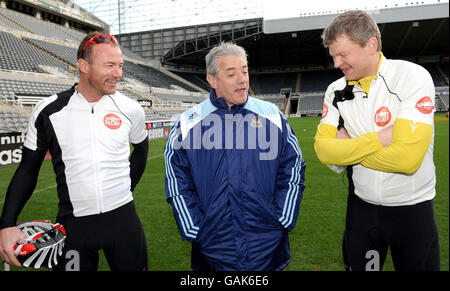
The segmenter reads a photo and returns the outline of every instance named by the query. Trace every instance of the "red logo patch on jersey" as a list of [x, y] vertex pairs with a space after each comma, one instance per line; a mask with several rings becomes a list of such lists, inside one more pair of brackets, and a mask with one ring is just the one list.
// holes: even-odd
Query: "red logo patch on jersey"
[[121, 125], [121, 119], [117, 115], [110, 113], [112, 114], [107, 114], [104, 118], [104, 122], [105, 126], [113, 130], [118, 129]]
[[381, 106], [376, 112], [374, 118], [374, 120], [377, 125], [377, 126], [382, 127], [386, 126], [390, 121], [391, 119], [391, 112], [390, 112], [388, 107], [384, 106]]
[[425, 96], [416, 103], [416, 107], [421, 113], [428, 114], [432, 113], [434, 108], [435, 108], [433, 104], [432, 100], [429, 96]]
[[325, 118], [328, 112], [328, 106], [325, 104], [323, 104], [323, 110], [321, 119]]

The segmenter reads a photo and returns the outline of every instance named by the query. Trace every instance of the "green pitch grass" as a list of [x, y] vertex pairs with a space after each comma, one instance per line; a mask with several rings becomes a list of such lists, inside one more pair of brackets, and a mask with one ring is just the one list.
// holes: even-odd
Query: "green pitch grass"
[[[337, 175], [318, 161], [313, 148], [313, 140], [319, 119], [315, 117], [295, 118], [288, 120], [296, 133], [307, 165], [305, 177], [306, 185], [296, 227], [290, 234], [292, 261], [286, 270], [343, 270], [341, 243], [345, 220], [347, 189], [347, 180], [343, 174]], [[181, 240], [170, 205], [165, 201], [163, 149], [166, 139], [149, 142], [149, 158], [146, 170], [134, 193], [135, 203], [147, 237], [149, 260], [149, 270], [190, 270], [190, 243]], [[439, 230], [441, 251], [441, 269], [449, 271], [449, 120], [442, 114], [437, 114], [435, 127], [434, 159], [436, 167], [437, 180], [435, 208]], [[42, 167], [36, 190], [19, 217], [19, 222], [35, 219], [49, 219], [54, 221], [57, 209], [56, 182], [50, 161], [45, 161]], [[0, 207], [3, 207], [5, 192], [16, 167], [0, 168]], [[110, 270], [102, 253], [100, 259], [99, 270]], [[389, 255], [383, 270], [394, 270]], [[11, 267], [12, 270], [25, 270], [27, 269]]]

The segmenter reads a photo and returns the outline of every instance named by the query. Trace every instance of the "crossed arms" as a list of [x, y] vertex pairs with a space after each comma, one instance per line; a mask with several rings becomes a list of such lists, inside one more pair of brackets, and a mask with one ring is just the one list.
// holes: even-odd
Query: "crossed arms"
[[314, 148], [319, 159], [324, 164], [345, 166], [356, 164], [361, 164], [366, 167], [379, 171], [396, 173], [413, 174], [420, 167], [431, 141], [433, 133], [433, 128], [431, 125], [404, 119], [397, 119], [392, 127], [385, 128], [377, 133], [375, 132], [368, 133], [356, 138], [351, 138], [343, 127], [338, 131], [336, 127], [325, 123], [319, 124], [315, 138]]

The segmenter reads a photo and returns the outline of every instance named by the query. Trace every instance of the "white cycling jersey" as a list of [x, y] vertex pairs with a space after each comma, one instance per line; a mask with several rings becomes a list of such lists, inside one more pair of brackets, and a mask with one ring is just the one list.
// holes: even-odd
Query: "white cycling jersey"
[[[355, 85], [352, 90], [354, 98], [340, 101], [334, 103], [336, 91], [345, 89], [347, 83], [344, 77], [334, 82], [328, 87], [324, 101], [322, 118], [321, 123], [326, 123], [337, 127], [339, 123], [339, 117], [343, 119], [345, 128], [351, 137], [359, 137], [367, 133], [379, 131], [385, 127], [392, 125], [397, 118], [411, 120], [413, 129], [415, 122], [420, 122], [434, 126], [434, 118], [435, 88], [430, 74], [422, 67], [407, 61], [395, 60], [390, 60], [383, 57], [376, 79], [372, 81], [368, 96], [362, 89]], [[377, 171], [358, 164], [351, 167], [351, 181], [355, 188], [355, 194], [365, 201], [373, 204], [389, 206], [412, 205], [423, 201], [432, 199], [435, 195], [435, 186], [436, 180], [433, 156], [434, 133], [420, 168], [414, 174], [410, 175]]]
[[58, 196], [60, 200], [58, 217], [71, 214], [77, 217], [101, 213], [113, 210], [133, 200], [130, 188], [131, 183], [129, 158], [130, 152], [130, 143], [136, 144], [142, 142], [148, 136], [145, 127], [145, 114], [141, 106], [135, 101], [118, 92], [112, 95], [104, 95], [98, 102], [90, 103], [79, 93], [75, 90], [75, 86], [69, 90], [46, 98], [35, 106], [30, 118], [27, 135], [24, 146], [32, 150], [50, 150], [56, 176]]

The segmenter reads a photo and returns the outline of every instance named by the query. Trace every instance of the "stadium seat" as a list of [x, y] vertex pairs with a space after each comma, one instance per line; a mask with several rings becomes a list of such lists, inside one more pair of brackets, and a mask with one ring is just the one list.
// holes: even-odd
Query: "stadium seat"
[[33, 72], [38, 72], [36, 66], [41, 65], [57, 67], [70, 72], [70, 71], [67, 65], [55, 58], [53, 58], [36, 48], [29, 45], [25, 42], [11, 34], [6, 32], [0, 31], [0, 43], [2, 44], [0, 47], [0, 55], [6, 56], [1, 58], [0, 59], [0, 69]]

